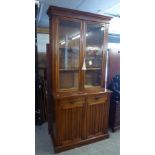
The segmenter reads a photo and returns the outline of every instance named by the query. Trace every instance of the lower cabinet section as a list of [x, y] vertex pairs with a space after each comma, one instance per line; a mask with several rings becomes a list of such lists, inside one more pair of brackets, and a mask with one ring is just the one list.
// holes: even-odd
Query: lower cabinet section
[[52, 133], [54, 141], [55, 149], [56, 152], [60, 152], [64, 150], [76, 147], [81, 145], [90, 143], [101, 139], [108, 138], [108, 126], [109, 104], [109, 95], [107, 92], [106, 94], [98, 95], [93, 95], [74, 97], [68, 97], [64, 99], [56, 99], [56, 106], [55, 113], [56, 117], [55, 124], [55, 133]]

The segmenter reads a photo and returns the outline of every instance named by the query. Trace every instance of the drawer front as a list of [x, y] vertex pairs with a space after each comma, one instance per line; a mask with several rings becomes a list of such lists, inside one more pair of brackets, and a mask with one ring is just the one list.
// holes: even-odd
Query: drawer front
[[68, 109], [72, 108], [81, 107], [83, 106], [85, 100], [83, 99], [85, 98], [80, 97], [78, 98], [71, 98], [63, 99], [59, 101], [60, 105], [61, 108], [64, 109]]
[[107, 102], [108, 97], [106, 96], [108, 95], [98, 95], [96, 96], [91, 96], [87, 98], [87, 103], [91, 105], [95, 104], [99, 104]]

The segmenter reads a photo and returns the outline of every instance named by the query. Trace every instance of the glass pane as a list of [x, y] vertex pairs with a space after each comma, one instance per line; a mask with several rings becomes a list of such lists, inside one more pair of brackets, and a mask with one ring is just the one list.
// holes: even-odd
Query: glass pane
[[77, 88], [78, 86], [78, 72], [76, 71], [60, 71], [60, 88], [64, 89], [69, 88], [75, 88], [73, 87]]
[[85, 73], [85, 87], [99, 86], [100, 85], [101, 77], [101, 70], [99, 69], [100, 70], [93, 69], [95, 70], [86, 70]]
[[60, 88], [76, 88], [78, 87], [78, 83], [79, 65], [79, 59], [80, 41], [80, 23], [76, 22], [67, 21], [63, 20], [60, 20], [59, 25], [59, 70]]
[[101, 75], [102, 69], [101, 71], [102, 65], [102, 48], [104, 36], [104, 26], [101, 24], [87, 24], [86, 41], [86, 47], [85, 62], [86, 66], [85, 77], [85, 87], [98, 86], [102, 85], [101, 84]]

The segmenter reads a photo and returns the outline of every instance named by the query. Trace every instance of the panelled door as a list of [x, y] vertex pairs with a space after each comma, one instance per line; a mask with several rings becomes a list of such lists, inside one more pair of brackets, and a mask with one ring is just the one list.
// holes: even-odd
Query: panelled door
[[106, 113], [108, 110], [108, 96], [106, 95], [98, 95], [96, 96], [92, 96], [88, 97], [86, 101], [87, 103], [86, 120], [86, 128], [87, 138], [90, 138], [95, 136], [102, 135], [105, 133], [107, 133], [108, 121], [108, 113]]
[[66, 144], [74, 142], [81, 141], [83, 138], [83, 119], [85, 112], [84, 103], [85, 105], [85, 98], [83, 97], [79, 97], [77, 98], [70, 98], [64, 99], [59, 101], [58, 106], [59, 109], [57, 111], [57, 123], [58, 127], [59, 127], [57, 131], [59, 132], [57, 134], [58, 138], [58, 142], [57, 142], [59, 145]]

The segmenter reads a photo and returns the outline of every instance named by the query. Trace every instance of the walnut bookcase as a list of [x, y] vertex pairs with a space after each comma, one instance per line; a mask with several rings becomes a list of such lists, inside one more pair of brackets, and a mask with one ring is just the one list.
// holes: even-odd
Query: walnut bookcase
[[48, 62], [47, 67], [48, 79], [48, 123], [49, 131], [54, 143], [55, 152], [60, 152], [64, 150], [76, 147], [109, 137], [108, 132], [109, 99], [111, 92], [104, 88], [105, 82], [106, 51], [108, 42], [108, 29], [110, 17], [84, 12], [52, 6], [50, 6], [47, 12], [49, 19], [49, 26], [50, 42], [47, 46], [47, 58]]

